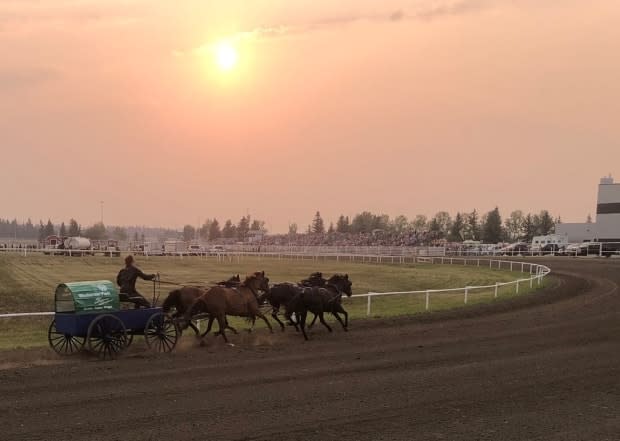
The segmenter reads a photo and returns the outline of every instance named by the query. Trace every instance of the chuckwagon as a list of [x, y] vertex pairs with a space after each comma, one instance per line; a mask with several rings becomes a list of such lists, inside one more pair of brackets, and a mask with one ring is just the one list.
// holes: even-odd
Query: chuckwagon
[[60, 355], [70, 355], [78, 353], [85, 348], [102, 359], [115, 358], [132, 343], [134, 335], [143, 335], [148, 347], [158, 352], [169, 352], [173, 350], [179, 337], [179, 330], [175, 323], [158, 307], [139, 309], [121, 309], [118, 292], [113, 283], [107, 280], [97, 281], [62, 283], [55, 290], [55, 314], [48, 331], [48, 340], [51, 348]]

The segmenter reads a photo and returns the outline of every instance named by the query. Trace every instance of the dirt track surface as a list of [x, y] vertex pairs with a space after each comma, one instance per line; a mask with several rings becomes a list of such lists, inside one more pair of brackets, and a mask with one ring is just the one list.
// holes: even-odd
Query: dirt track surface
[[235, 348], [212, 342], [206, 347], [188, 346], [169, 356], [153, 356], [139, 352], [115, 362], [98, 362], [82, 359], [59, 363], [50, 356], [46, 366], [22, 367], [5, 364], [0, 373], [0, 439], [15, 440], [144, 440], [299, 440], [620, 440], [620, 261], [564, 259], [547, 260], [559, 282], [547, 291], [497, 304], [456, 312], [394, 320], [354, 322], [348, 334], [335, 326], [332, 336], [317, 325], [308, 344], [292, 332], [270, 336], [264, 332], [230, 338]]

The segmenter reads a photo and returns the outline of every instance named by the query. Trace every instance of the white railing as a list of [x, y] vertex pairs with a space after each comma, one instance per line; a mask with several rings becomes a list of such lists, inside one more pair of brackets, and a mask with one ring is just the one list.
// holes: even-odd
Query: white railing
[[[364, 294], [355, 294], [351, 298], [367, 298], [367, 317], [371, 314], [372, 297], [399, 295], [425, 295], [425, 310], [430, 311], [431, 295], [436, 296], [441, 294], [462, 292], [464, 305], [468, 303], [469, 294], [473, 291], [493, 290], [494, 298], [498, 297], [499, 288], [513, 285], [517, 295], [521, 285], [529, 283], [529, 288], [533, 288], [535, 282], [539, 287], [544, 277], [548, 275], [551, 271], [547, 266], [529, 262], [522, 262], [498, 260], [474, 259], [447, 257], [415, 257], [407, 258], [403, 256], [359, 256], [363, 258], [362, 262], [371, 263], [390, 263], [386, 258], [391, 258], [393, 263], [410, 263], [443, 264], [485, 267], [492, 269], [516, 271], [523, 273], [529, 272], [529, 277], [521, 278], [507, 282], [497, 282], [491, 285], [475, 286], [469, 286], [458, 288], [436, 289], [390, 292], [371, 292]], [[32, 313], [18, 313], [0, 314], [0, 318], [32, 317], [53, 315], [55, 312], [34, 312]], [[268, 254], [267, 256], [283, 258], [283, 253], [275, 255]], [[333, 258], [335, 256], [319, 256]], [[258, 253], [243, 253], [253, 255]]]
[[530, 289], [534, 287], [534, 282], [538, 286], [540, 286], [544, 277], [548, 275], [551, 271], [547, 266], [528, 262], [519, 262], [499, 260], [474, 259], [445, 257], [430, 257], [428, 258], [417, 258], [418, 263], [424, 262], [432, 264], [445, 264], [474, 265], [479, 267], [488, 265], [489, 268], [502, 269], [513, 271], [517, 270], [523, 273], [529, 272], [529, 277], [521, 278], [507, 282], [497, 282], [491, 285], [473, 286], [468, 286], [460, 288], [419, 290], [413, 291], [389, 292], [370, 292], [366, 294], [358, 294], [351, 296], [354, 298], [367, 298], [367, 304], [366, 315], [371, 316], [371, 306], [373, 297], [396, 295], [424, 295], [425, 303], [425, 311], [429, 311], [430, 307], [431, 295], [435, 296], [450, 293], [463, 293], [463, 303], [467, 305], [469, 295], [474, 291], [483, 291], [488, 290], [493, 292], [494, 298], [498, 298], [500, 288], [507, 286], [514, 286], [516, 295], [523, 284], [529, 284]]

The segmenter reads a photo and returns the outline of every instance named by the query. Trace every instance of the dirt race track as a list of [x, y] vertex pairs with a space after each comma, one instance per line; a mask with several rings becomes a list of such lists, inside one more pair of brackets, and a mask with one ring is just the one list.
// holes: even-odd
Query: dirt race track
[[353, 322], [348, 335], [335, 326], [333, 336], [318, 325], [307, 344], [291, 330], [271, 336], [264, 331], [231, 338], [236, 347], [228, 347], [211, 339], [208, 347], [182, 347], [171, 356], [155, 356], [139, 352], [114, 362], [98, 362], [85, 359], [59, 362], [45, 350], [46, 365], [26, 366], [11, 352], [0, 371], [0, 439], [13, 440], [302, 440], [620, 440], [620, 262], [613, 260], [586, 260], [565, 258], [547, 261], [559, 283], [543, 292], [496, 304], [455, 312], [405, 319]]

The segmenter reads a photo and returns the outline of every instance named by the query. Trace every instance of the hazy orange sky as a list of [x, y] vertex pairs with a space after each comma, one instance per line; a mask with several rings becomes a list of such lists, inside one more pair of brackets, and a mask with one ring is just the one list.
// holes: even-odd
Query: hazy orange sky
[[[487, 211], [498, 204], [504, 215], [515, 208], [537, 211], [546, 207], [565, 221], [582, 221], [595, 210], [597, 179], [610, 172], [620, 177], [620, 0], [421, 0], [395, 1], [244, 0], [171, 2], [164, 0], [1, 0], [0, 5], [0, 217], [66, 220], [74, 216], [84, 225], [99, 220], [100, 200], [105, 201], [105, 223], [177, 227], [210, 217], [237, 219], [247, 212], [266, 221], [270, 231], [284, 231], [290, 221], [304, 229], [318, 208], [327, 220], [365, 210], [396, 215], [434, 214], [437, 210]], [[239, 65], [225, 73], [218, 70], [206, 48], [223, 38], [233, 42], [239, 53]]]

